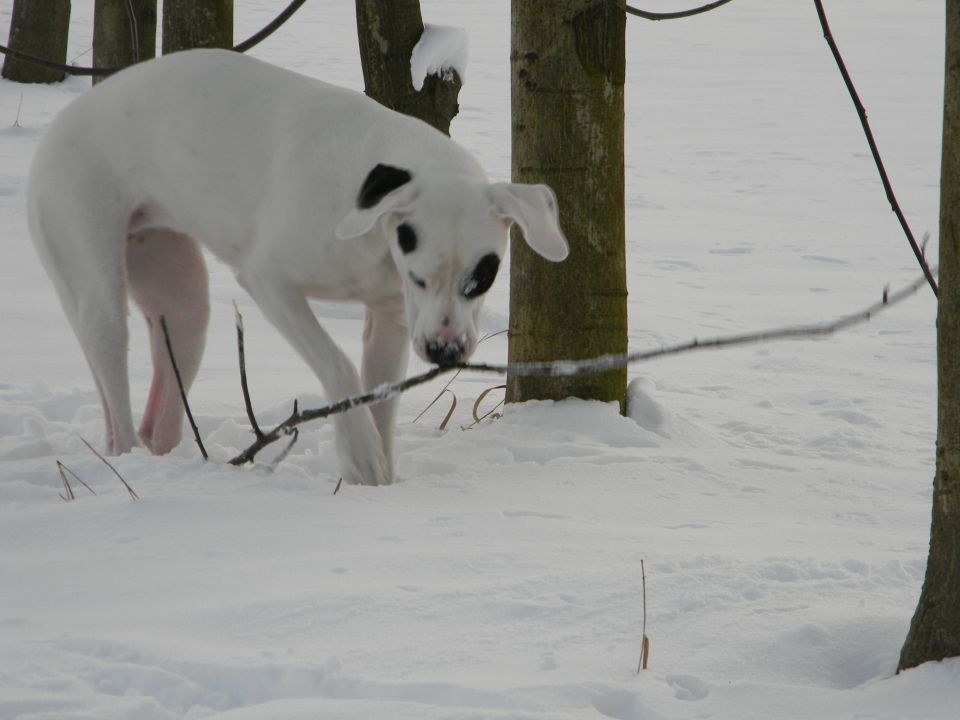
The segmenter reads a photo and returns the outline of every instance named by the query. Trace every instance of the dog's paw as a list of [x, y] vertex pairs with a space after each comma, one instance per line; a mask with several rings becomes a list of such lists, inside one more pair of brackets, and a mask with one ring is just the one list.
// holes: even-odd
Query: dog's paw
[[340, 458], [344, 480], [351, 484], [374, 485], [388, 485], [393, 481], [391, 465], [383, 450], [382, 440], [369, 412], [364, 408], [359, 408], [346, 414], [337, 424], [336, 429], [338, 454]]

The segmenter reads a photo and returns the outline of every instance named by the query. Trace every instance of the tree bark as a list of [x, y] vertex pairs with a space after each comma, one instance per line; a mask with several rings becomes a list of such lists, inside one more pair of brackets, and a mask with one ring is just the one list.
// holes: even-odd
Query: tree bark
[[[157, 0], [94, 0], [93, 66], [99, 68], [122, 68], [155, 56], [156, 46]], [[93, 83], [99, 82], [105, 76], [93, 76]], [[130, 16], [131, 8], [133, 13], [133, 22]]]
[[163, 54], [194, 48], [231, 48], [233, 44], [233, 0], [163, 0], [162, 43]]
[[[14, 0], [9, 37], [7, 44], [11, 49], [55, 62], [66, 63], [66, 53], [71, 9], [70, 0]], [[62, 81], [66, 76], [65, 72], [44, 67], [7, 55], [3, 64], [2, 77], [13, 81], [25, 83], [50, 83]]]
[[960, 656], [960, 0], [946, 0], [946, 48], [940, 208], [939, 291], [937, 329], [938, 393], [938, 429], [930, 547], [925, 578], [920, 598], [900, 658], [898, 670], [907, 669], [928, 661]]
[[[625, 16], [624, 0], [513, 0], [511, 54], [512, 118], [512, 174], [514, 182], [549, 184], [558, 196], [561, 226], [570, 243], [570, 257], [557, 265], [546, 262], [526, 247], [515, 230], [511, 250], [509, 362], [581, 359], [627, 351], [627, 302], [624, 212], [624, 134]], [[507, 402], [574, 397], [619, 402], [623, 409], [626, 392], [626, 368], [603, 373], [568, 377], [508, 377]]]
[[412, 85], [410, 65], [411, 55], [424, 30], [419, 0], [356, 0], [356, 10], [359, 45], [366, 95], [389, 108], [420, 119], [448, 135], [451, 121], [458, 113], [458, 96], [461, 86], [461, 80], [455, 71], [449, 81], [434, 75], [428, 75], [420, 92], [416, 91]]

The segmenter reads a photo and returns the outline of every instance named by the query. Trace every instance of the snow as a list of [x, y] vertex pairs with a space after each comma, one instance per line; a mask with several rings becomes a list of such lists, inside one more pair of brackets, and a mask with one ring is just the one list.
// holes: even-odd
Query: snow
[[411, 78], [414, 89], [418, 92], [422, 89], [426, 76], [436, 75], [448, 80], [455, 71], [462, 81], [466, 81], [466, 72], [469, 45], [468, 34], [465, 28], [424, 23], [424, 32], [411, 53]]
[[[251, 392], [262, 426], [285, 419], [296, 396], [304, 408], [324, 403], [316, 381], [223, 267], [211, 260], [212, 317], [207, 352], [191, 401], [213, 461], [204, 464], [189, 440], [164, 459], [134, 451], [113, 461], [142, 499], [136, 502], [79, 438], [102, 445], [101, 409], [80, 352], [27, 238], [22, 196], [30, 156], [45, 125], [90, 82], [76, 78], [54, 88], [0, 83], [0, 616], [0, 719], [290, 720], [351, 718], [540, 720], [955, 718], [960, 704], [960, 660], [892, 674], [922, 581], [928, 539], [935, 428], [934, 299], [926, 290], [864, 324], [827, 339], [788, 341], [680, 356], [631, 367], [631, 418], [609, 406], [575, 400], [525, 404], [466, 431], [474, 399], [500, 379], [462, 374], [449, 386], [459, 400], [448, 431], [437, 431], [450, 396], [413, 423], [450, 376], [409, 392], [402, 401], [398, 445], [400, 482], [388, 488], [336, 487], [336, 461], [328, 423], [308, 429], [279, 468], [234, 469], [224, 462], [250, 441], [236, 370], [232, 300], [244, 313]], [[919, 274], [884, 194], [809, 1], [742, 0], [684, 22], [628, 21], [627, 198], [631, 351], [725, 333], [828, 320], [861, 309]], [[931, 230], [930, 257], [936, 256], [943, 20], [940, 0], [834, 0], [826, 11], [865, 104], [900, 199], [917, 236]], [[473, 60], [453, 136], [479, 156], [494, 181], [509, 178], [509, 2], [423, 1], [426, 18], [467, 27]], [[358, 90], [362, 85], [350, 3], [310, 3], [253, 55]], [[356, 357], [363, 319], [356, 306], [316, 304], [328, 330]], [[144, 329], [132, 318], [131, 369], [135, 411], [142, 410], [151, 374]], [[249, 36], [277, 11], [263, 0], [237, 0], [237, 38]], [[507, 268], [491, 292], [481, 324], [485, 333], [507, 327]], [[75, 5], [69, 56], [89, 59], [91, 9]], [[646, 562], [650, 669], [637, 676], [642, 620], [640, 561]], [[76, 501], [62, 503], [58, 459], [91, 485], [96, 497], [75, 483]], [[479, 346], [477, 361], [504, 362], [506, 339], [497, 335]], [[0, 5], [0, 28], [9, 25], [10, 4]], [[481, 413], [497, 403], [499, 392], [486, 396]]]

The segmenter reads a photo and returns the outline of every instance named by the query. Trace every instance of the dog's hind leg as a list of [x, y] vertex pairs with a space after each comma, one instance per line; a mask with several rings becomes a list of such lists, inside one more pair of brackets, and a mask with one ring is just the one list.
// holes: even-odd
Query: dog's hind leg
[[125, 220], [110, 217], [109, 211], [99, 212], [95, 201], [72, 188], [59, 192], [51, 192], [52, 202], [46, 203], [34, 192], [28, 201], [28, 219], [36, 247], [59, 296], [66, 315], [78, 339], [95, 381], [104, 411], [106, 451], [112, 455], [126, 452], [138, 444], [131, 417], [127, 365], [126, 293], [123, 274], [123, 241]]
[[202, 254], [194, 240], [189, 236], [163, 228], [149, 228], [133, 232], [128, 236], [126, 260], [128, 286], [131, 296], [145, 316], [148, 325], [154, 373], [148, 399], [138, 434], [144, 445], [154, 454], [164, 454], [180, 443], [184, 411], [173, 367], [170, 360], [160, 319], [164, 318], [174, 356], [185, 390], [189, 390], [197, 374], [204, 347], [209, 311], [208, 276]]

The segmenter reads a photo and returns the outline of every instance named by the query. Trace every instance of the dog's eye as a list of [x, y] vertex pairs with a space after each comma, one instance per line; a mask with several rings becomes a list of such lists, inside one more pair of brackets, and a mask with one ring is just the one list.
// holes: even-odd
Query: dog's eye
[[409, 276], [412, 282], [422, 289], [426, 289], [426, 282], [422, 279], [410, 272]]
[[493, 283], [499, 267], [500, 259], [497, 255], [492, 253], [482, 257], [474, 269], [465, 279], [461, 292], [466, 299], [473, 299], [487, 292]]
[[401, 250], [405, 255], [411, 253], [416, 249], [418, 241], [416, 233], [412, 227], [406, 223], [401, 223], [397, 229], [398, 243]]

